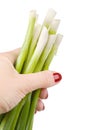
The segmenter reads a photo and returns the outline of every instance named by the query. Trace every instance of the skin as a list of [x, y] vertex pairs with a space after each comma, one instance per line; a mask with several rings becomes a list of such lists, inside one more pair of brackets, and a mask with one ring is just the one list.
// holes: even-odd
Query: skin
[[53, 86], [57, 84], [59, 82], [55, 82], [53, 75], [54, 72], [52, 71], [44, 71], [32, 74], [20, 74], [15, 70], [14, 65], [15, 62], [20, 51], [20, 49], [15, 49], [17, 50], [9, 51], [11, 52], [0, 53], [0, 114], [3, 113], [10, 111], [13, 108], [23, 99], [25, 95], [39, 88], [41, 88], [41, 92], [40, 95], [36, 109], [36, 113], [38, 111], [44, 110], [45, 107], [43, 101], [42, 103], [42, 99], [47, 99], [48, 95], [48, 93], [47, 88]]

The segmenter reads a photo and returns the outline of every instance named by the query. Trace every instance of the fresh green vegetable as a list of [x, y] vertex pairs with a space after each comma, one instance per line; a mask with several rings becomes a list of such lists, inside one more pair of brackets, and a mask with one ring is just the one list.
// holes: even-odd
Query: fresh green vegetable
[[28, 65], [25, 69], [24, 71], [25, 75], [27, 73], [32, 73], [34, 70], [38, 61], [45, 46], [47, 42], [48, 38], [48, 31], [45, 26], [44, 26], [40, 35], [40, 37], [37, 44], [36, 48], [32, 57]]
[[[57, 34], [56, 35], [60, 20], [54, 18], [56, 14], [56, 12], [52, 9], [50, 9], [47, 13], [47, 14], [42, 25], [36, 23], [37, 16], [36, 11], [32, 11], [30, 12], [30, 16], [28, 28], [22, 48], [20, 53], [15, 64], [15, 66], [16, 70], [20, 73], [28, 74], [29, 73], [33, 73], [41, 71], [46, 70], [48, 69], [53, 58], [56, 53], [60, 42], [61, 42], [62, 36], [63, 35]], [[32, 130], [33, 124], [34, 115], [36, 107], [40, 92], [40, 89], [26, 95], [24, 99], [12, 110], [9, 112], [5, 114], [0, 115], [0, 130]]]
[[61, 42], [63, 36], [60, 34], [58, 34], [57, 37], [55, 44], [53, 45], [52, 49], [49, 54], [44, 64], [43, 69], [46, 70], [48, 69], [52, 60], [54, 56], [54, 53], [56, 55], [58, 48]]
[[60, 23], [60, 20], [56, 19], [54, 19], [51, 23], [48, 29], [50, 35], [51, 34], [56, 34], [58, 28]]
[[0, 125], [0, 130], [3, 130], [6, 122], [8, 118], [9, 118], [8, 113], [7, 113], [4, 118], [4, 121], [3, 119]]
[[[23, 73], [32, 73], [36, 65], [43, 50], [47, 42], [48, 36], [48, 32], [46, 28], [47, 27], [43, 27], [41, 34], [38, 41], [37, 46], [31, 59], [27, 67], [24, 71]], [[19, 124], [17, 126], [17, 130], [22, 130], [20, 129], [24, 130], [25, 128], [28, 116], [29, 108], [30, 108], [31, 94], [33, 93], [29, 93], [28, 98], [29, 98], [26, 103], [22, 111], [21, 116], [23, 117], [24, 121], [24, 122], [23, 124], [21, 119], [19, 119]], [[23, 112], [24, 114], [26, 110], [27, 115], [25, 116], [24, 116]]]
[[[50, 9], [47, 14], [45, 18], [45, 19], [42, 27], [42, 29], [44, 25], [49, 25], [48, 27], [50, 26], [50, 24], [52, 21], [56, 13], [55, 12], [54, 10]], [[26, 73], [25, 71], [26, 71], [26, 68], [28, 68], [29, 65], [27, 63], [30, 61], [30, 59], [32, 56], [33, 53], [31, 53], [32, 52], [32, 50], [30, 51], [30, 53], [28, 54], [28, 57], [24, 65], [24, 68], [23, 68], [23, 73]], [[26, 106], [30, 108], [28, 105], [30, 104], [30, 101], [29, 100], [25, 103], [25, 107], [23, 108], [24, 110], [23, 111], [26, 111], [26, 109], [28, 110], [28, 108], [26, 108]], [[24, 120], [26, 120], [27, 121], [28, 116], [26, 116], [26, 119], [24, 118]], [[31, 44], [31, 48], [35, 48], [33, 47], [33, 44]], [[51, 11], [52, 15], [50, 16], [50, 11]], [[31, 96], [32, 93], [28, 95]], [[48, 17], [49, 17], [49, 21], [48, 21]], [[52, 39], [50, 38], [52, 43]], [[37, 59], [37, 55], [35, 59]], [[35, 62], [34, 62], [34, 65], [35, 65]], [[30, 55], [30, 53], [32, 54]], [[40, 61], [39, 63], [41, 63]], [[34, 67], [31, 67], [34, 68]], [[37, 45], [39, 45], [37, 44]], [[43, 61], [43, 62], [45, 62]], [[50, 17], [49, 16], [50, 16]], [[52, 37], [52, 36], [51, 36]], [[42, 44], [41, 44], [42, 45]], [[51, 44], [50, 44], [51, 45]], [[48, 49], [49, 49], [49, 48]], [[36, 54], [35, 54], [36, 55]], [[40, 55], [40, 54], [39, 54]], [[45, 56], [44, 56], [45, 57]], [[34, 61], [34, 60], [33, 61]], [[42, 64], [43, 64], [43, 63]], [[32, 65], [32, 64], [31, 64]], [[38, 67], [39, 68], [39, 67]], [[33, 71], [32, 72], [33, 72]], [[30, 99], [30, 98], [29, 98]], [[24, 109], [25, 108], [25, 109]], [[28, 113], [28, 112], [27, 112]], [[23, 127], [22, 127], [23, 128]], [[20, 128], [21, 129], [21, 128]]]
[[56, 14], [55, 9], [54, 11], [51, 7], [51, 9], [49, 9], [45, 17], [43, 24], [45, 26], [46, 26], [48, 29], [53, 20]]
[[26, 96], [26, 100], [24, 105], [22, 109], [19, 117], [18, 122], [16, 126], [16, 130], [22, 130], [20, 129], [25, 130], [26, 128], [27, 123], [26, 125], [28, 116], [31, 103], [30, 100], [31, 102], [31, 94], [29, 94]]
[[[45, 17], [42, 27], [40, 26], [42, 25], [37, 24], [37, 26], [36, 26], [33, 38], [32, 42], [30, 46], [30, 50], [28, 54], [28, 56], [25, 62], [24, 66], [22, 70], [22, 73], [26, 73], [28, 72], [25, 72], [26, 68], [28, 68], [29, 65], [27, 64], [29, 63], [34, 52], [35, 48], [37, 44], [38, 38], [39, 40], [39, 36], [43, 27], [43, 26], [48, 25], [48, 29], [49, 28], [52, 21], [56, 13], [53, 9], [50, 9]], [[17, 126], [17, 130], [21, 129], [22, 127], [22, 130], [25, 130], [25, 127], [27, 122], [29, 111], [31, 100], [32, 93], [31, 93], [28, 95], [29, 97], [26, 102], [24, 106], [20, 116], [18, 125]], [[24, 123], [22, 123], [21, 116], [24, 120]], [[24, 114], [26, 111], [27, 115]], [[49, 15], [49, 19], [48, 21], [48, 17]]]
[[51, 50], [53, 45], [54, 44], [56, 39], [56, 35], [49, 35], [48, 42], [39, 60], [39, 62], [38, 62], [36, 67], [35, 68], [34, 72], [38, 72], [42, 70], [43, 65]]
[[[29, 112], [27, 126], [26, 125], [26, 130], [32, 130], [33, 124], [33, 120], [36, 107], [40, 93], [40, 89], [37, 89], [39, 90], [34, 91], [32, 95], [31, 102], [30, 111]], [[37, 69], [37, 72], [43, 70], [48, 70], [50, 64], [53, 58], [57, 51], [57, 49], [62, 39], [62, 35], [58, 34], [56, 37], [55, 43], [53, 42], [54, 43], [52, 47], [51, 51], [49, 51], [48, 55], [43, 65], [43, 69], [42, 67], [41, 70]], [[42, 56], [44, 59], [44, 53], [47, 48], [46, 47], [41, 57], [42, 60]], [[45, 58], [46, 56], [47, 52], [46, 54], [45, 52]]]
[[20, 73], [22, 69], [24, 63], [28, 54], [28, 52], [30, 45], [32, 37], [33, 31], [34, 31], [34, 27], [37, 16], [35, 11], [31, 11], [30, 13], [30, 17], [29, 22], [28, 29], [26, 34], [24, 43], [19, 56], [18, 56], [15, 67], [18, 72]]
[[27, 58], [24, 64], [24, 66], [22, 70], [22, 74], [23, 73], [28, 65], [29, 62], [34, 52], [35, 48], [37, 44], [37, 40], [38, 41], [41, 30], [41, 25], [39, 24], [38, 23], [35, 27], [32, 41], [30, 47], [30, 52], [29, 50]]

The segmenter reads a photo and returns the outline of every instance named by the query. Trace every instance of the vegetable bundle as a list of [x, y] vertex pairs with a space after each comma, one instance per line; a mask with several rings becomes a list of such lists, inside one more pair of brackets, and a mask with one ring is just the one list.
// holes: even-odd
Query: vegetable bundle
[[[57, 30], [60, 22], [60, 20], [54, 18], [56, 14], [56, 13], [53, 9], [49, 9], [42, 25], [38, 24], [37, 20], [37, 16], [36, 11], [30, 11], [29, 23], [23, 46], [22, 47], [19, 55], [15, 64], [15, 68], [18, 72], [22, 74], [33, 73], [41, 71], [46, 70], [48, 69], [51, 62], [53, 58], [57, 51], [59, 45], [62, 39], [62, 35], [61, 34], [57, 34]], [[0, 115], [0, 130], [32, 130], [33, 124], [34, 115], [36, 107], [40, 92], [40, 89], [37, 90], [30, 93], [13, 109], [9, 112], [5, 114]]]

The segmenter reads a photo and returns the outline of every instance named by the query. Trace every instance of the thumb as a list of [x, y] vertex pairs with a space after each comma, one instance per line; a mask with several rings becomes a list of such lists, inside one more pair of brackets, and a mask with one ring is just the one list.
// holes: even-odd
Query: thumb
[[49, 71], [41, 71], [41, 72], [29, 74], [18, 74], [17, 81], [19, 88], [20, 89], [22, 89], [20, 90], [26, 94], [34, 90], [41, 88], [47, 88], [57, 84], [62, 78], [61, 74], [55, 72]]

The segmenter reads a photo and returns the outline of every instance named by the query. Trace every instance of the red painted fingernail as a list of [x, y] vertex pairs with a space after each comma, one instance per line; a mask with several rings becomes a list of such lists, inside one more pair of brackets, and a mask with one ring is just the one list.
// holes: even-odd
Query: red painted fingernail
[[61, 74], [59, 73], [53, 73], [54, 80], [56, 83], [60, 81], [62, 78]]

